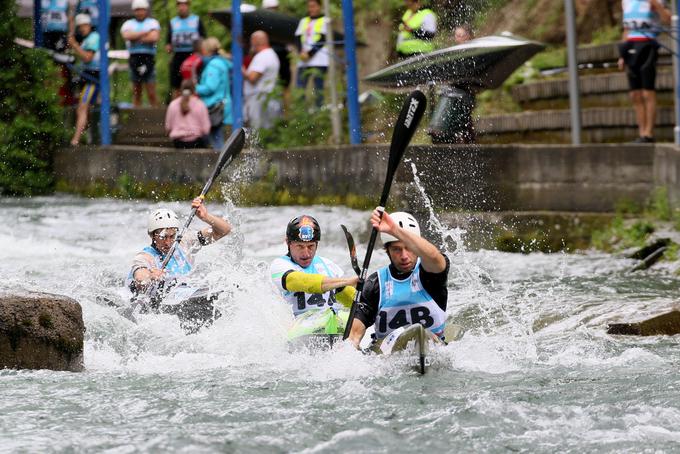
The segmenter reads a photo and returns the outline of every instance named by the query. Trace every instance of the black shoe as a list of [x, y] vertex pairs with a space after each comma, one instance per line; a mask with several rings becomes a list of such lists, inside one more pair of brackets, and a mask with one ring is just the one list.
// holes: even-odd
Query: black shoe
[[655, 141], [653, 137], [645, 136], [641, 136], [632, 141], [631, 143], [641, 144], [646, 143], [654, 143]]

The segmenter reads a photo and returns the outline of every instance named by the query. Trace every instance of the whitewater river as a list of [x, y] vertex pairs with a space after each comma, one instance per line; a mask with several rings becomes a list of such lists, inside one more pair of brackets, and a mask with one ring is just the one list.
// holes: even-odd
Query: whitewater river
[[[146, 201], [92, 200], [61, 196], [45, 198], [0, 200], [0, 291], [30, 290], [68, 295], [82, 303], [85, 326], [85, 373], [0, 370], [0, 452], [290, 452], [632, 452], [680, 452], [680, 358], [677, 337], [625, 338], [606, 335], [606, 324], [666, 311], [677, 297], [680, 279], [662, 267], [631, 276], [625, 273], [632, 261], [599, 253], [518, 255], [490, 251], [466, 252], [459, 229], [445, 229], [451, 261], [449, 312], [468, 329], [462, 340], [435, 353], [436, 361], [425, 376], [416, 375], [401, 363], [363, 355], [350, 349], [312, 353], [289, 353], [283, 337], [290, 317], [285, 307], [275, 304], [267, 273], [269, 260], [285, 252], [283, 236], [287, 220], [303, 211], [318, 217], [324, 233], [320, 253], [350, 269], [347, 251], [339, 224], [344, 222], [358, 238], [360, 258], [365, 250], [367, 213], [341, 208], [238, 208], [209, 202], [211, 212], [227, 216], [235, 224], [235, 234], [198, 255], [198, 273], [214, 288], [223, 291], [219, 304], [226, 315], [198, 334], [186, 336], [171, 316], [140, 316], [138, 325], [130, 322], [102, 301], [120, 299], [120, 288], [133, 255], [149, 241], [144, 228], [148, 211], [160, 205]], [[384, 253], [376, 251], [371, 269], [386, 263]], [[186, 216], [189, 205], [172, 203], [168, 206]]]

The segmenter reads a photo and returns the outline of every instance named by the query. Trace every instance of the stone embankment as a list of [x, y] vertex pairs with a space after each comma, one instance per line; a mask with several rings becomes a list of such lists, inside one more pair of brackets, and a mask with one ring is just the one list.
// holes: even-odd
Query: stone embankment
[[64, 296], [42, 293], [13, 294], [0, 294], [0, 368], [33, 369], [46, 369], [77, 372], [83, 370], [83, 348], [85, 328], [80, 304], [74, 300]]

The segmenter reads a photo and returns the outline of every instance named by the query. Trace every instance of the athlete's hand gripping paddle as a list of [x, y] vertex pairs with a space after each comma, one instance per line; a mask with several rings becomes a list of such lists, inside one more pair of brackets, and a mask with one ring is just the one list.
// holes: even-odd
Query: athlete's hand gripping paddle
[[[405, 150], [409, 144], [425, 111], [426, 105], [425, 95], [420, 90], [414, 90], [407, 98], [402, 108], [393, 132], [386, 176], [379, 204], [379, 208], [384, 210], [389, 194], [394, 176], [403, 156]], [[378, 230], [373, 228], [370, 237], [355, 294], [343, 336], [343, 341], [349, 337], [357, 305], [364, 285], [374, 246], [377, 238]]]
[[[245, 143], [245, 131], [242, 127], [233, 132], [225, 144], [219, 156], [213, 171], [198, 197], [203, 199], [212, 186], [215, 180], [224, 168], [230, 164], [243, 148]], [[159, 269], [164, 270], [181, 241], [184, 234], [196, 214], [197, 208], [193, 208], [190, 214], [181, 230], [177, 235], [170, 249], [166, 255]], [[143, 294], [138, 296], [121, 314], [128, 319], [134, 319], [134, 312], [138, 306], [148, 300], [153, 290], [154, 286], [149, 284]]]

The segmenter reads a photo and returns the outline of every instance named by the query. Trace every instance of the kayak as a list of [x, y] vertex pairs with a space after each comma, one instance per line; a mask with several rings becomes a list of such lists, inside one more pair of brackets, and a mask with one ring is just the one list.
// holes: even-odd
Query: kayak
[[480, 37], [461, 44], [412, 57], [382, 69], [365, 77], [364, 80], [370, 84], [389, 89], [405, 89], [432, 83], [445, 84], [458, 87], [468, 87], [469, 91], [474, 93], [486, 89], [498, 88], [517, 68], [545, 47], [543, 44], [512, 35]]
[[344, 310], [337, 310], [331, 307], [327, 307], [323, 309], [310, 310], [297, 317], [294, 322], [292, 327], [287, 331], [287, 339], [291, 347], [296, 348], [304, 347], [314, 349], [327, 349], [332, 348], [335, 342], [341, 341], [350, 311]]
[[220, 293], [211, 293], [205, 288], [196, 288], [184, 285], [174, 287], [158, 304], [151, 304], [149, 312], [154, 312], [175, 315], [178, 317], [181, 326], [187, 334], [192, 334], [200, 330], [201, 328], [210, 326], [221, 314], [219, 310], [215, 308], [214, 303]]
[[464, 335], [464, 330], [462, 326], [455, 324], [447, 324], [444, 333], [444, 341], [440, 338], [420, 324], [403, 326], [389, 333], [385, 338], [376, 341], [366, 350], [382, 355], [395, 355], [406, 356], [410, 365], [421, 374], [425, 374], [431, 363], [430, 357], [428, 355], [431, 348], [437, 346], [443, 347], [454, 341], [458, 340]]
[[188, 334], [192, 334], [204, 327], [210, 326], [221, 314], [214, 304], [221, 292], [210, 292], [205, 288], [192, 287], [185, 284], [181, 284], [172, 288], [159, 302], [157, 297], [145, 302], [140, 301], [135, 307], [137, 301], [135, 297], [130, 298], [130, 293], [126, 289], [123, 293], [127, 296], [101, 295], [96, 298], [97, 302], [116, 308], [121, 315], [136, 323], [135, 313], [146, 314], [168, 314], [177, 316], [183, 330]]

